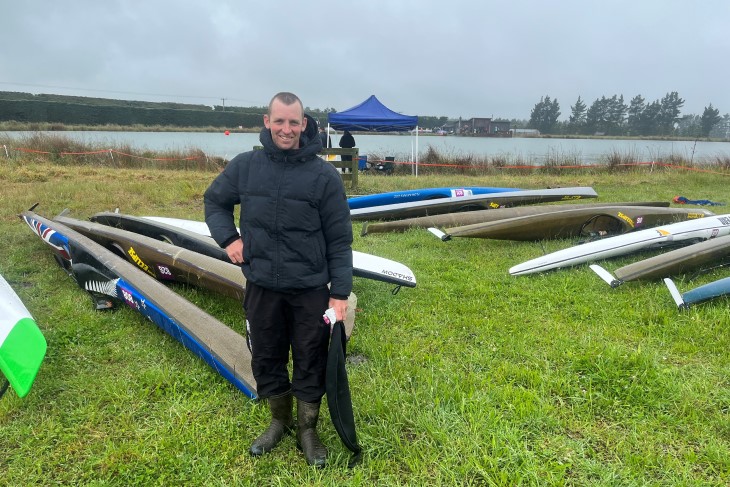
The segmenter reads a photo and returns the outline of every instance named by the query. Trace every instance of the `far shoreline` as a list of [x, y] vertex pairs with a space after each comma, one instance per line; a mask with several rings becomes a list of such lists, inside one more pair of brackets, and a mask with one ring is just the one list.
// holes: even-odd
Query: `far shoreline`
[[[69, 125], [58, 123], [40, 123], [7, 121], [0, 123], [0, 132], [57, 132], [80, 131], [137, 132], [182, 132], [215, 133], [228, 131], [230, 133], [259, 133], [262, 127], [245, 128], [241, 127], [191, 127], [169, 126], [148, 126], [140, 125], [124, 126], [108, 124], [104, 125]], [[571, 134], [530, 134], [528, 135], [516, 135], [512, 138], [566, 139], [624, 140], [687, 141], [720, 142], [728, 142], [730, 139], [699, 137], [661, 136], [614, 136]], [[479, 137], [464, 135], [440, 135], [429, 133], [419, 133], [419, 137]], [[385, 132], [378, 132], [379, 135], [410, 135], [410, 133], [395, 132], [391, 133]], [[368, 135], [367, 131], [356, 131], [352, 134]]]

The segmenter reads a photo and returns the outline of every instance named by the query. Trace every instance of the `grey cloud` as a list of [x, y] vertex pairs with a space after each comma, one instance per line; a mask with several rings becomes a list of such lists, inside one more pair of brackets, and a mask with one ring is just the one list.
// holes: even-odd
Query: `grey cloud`
[[544, 94], [559, 100], [564, 118], [579, 95], [589, 104], [601, 96], [623, 95], [627, 102], [638, 93], [650, 102], [676, 90], [686, 102], [682, 113], [700, 114], [710, 102], [724, 113], [730, 112], [730, 95], [725, 85], [730, 69], [724, 61], [730, 42], [725, 30], [730, 21], [730, 2], [712, 0], [690, 4], [676, 0], [590, 2], [574, 0], [505, 2], [472, 0], [391, 2], [386, 0], [301, 2], [171, 1], [79, 1], [63, 4], [55, 2], [12, 2], [5, 6], [0, 42], [13, 48], [0, 50], [0, 90], [8, 90], [203, 103], [265, 105], [274, 91], [295, 90], [309, 107], [345, 109], [374, 94], [394, 110], [413, 115], [528, 118], [532, 108]]

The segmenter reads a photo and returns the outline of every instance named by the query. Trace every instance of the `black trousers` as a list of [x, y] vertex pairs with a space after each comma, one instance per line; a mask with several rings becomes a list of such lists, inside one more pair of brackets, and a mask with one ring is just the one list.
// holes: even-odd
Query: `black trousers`
[[[252, 371], [257, 383], [257, 393], [261, 399], [287, 392], [291, 389], [294, 396], [306, 402], [319, 402], [325, 392], [325, 378], [330, 326], [324, 323], [322, 316], [327, 308], [329, 300], [329, 291], [326, 286], [294, 294], [271, 291], [247, 281], [244, 301], [252, 356]], [[290, 348], [293, 365], [293, 374], [290, 382], [288, 368]]]

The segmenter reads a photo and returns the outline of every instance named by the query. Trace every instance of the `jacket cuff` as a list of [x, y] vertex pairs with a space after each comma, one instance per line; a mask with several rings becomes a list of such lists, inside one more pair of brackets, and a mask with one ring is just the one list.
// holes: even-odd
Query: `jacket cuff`
[[235, 235], [237, 236], [233, 236], [225, 241], [219, 246], [224, 249], [236, 240], [240, 238], [240, 235]]
[[331, 298], [339, 300], [348, 300], [349, 296], [346, 296], [334, 294], [330, 294], [330, 298]]

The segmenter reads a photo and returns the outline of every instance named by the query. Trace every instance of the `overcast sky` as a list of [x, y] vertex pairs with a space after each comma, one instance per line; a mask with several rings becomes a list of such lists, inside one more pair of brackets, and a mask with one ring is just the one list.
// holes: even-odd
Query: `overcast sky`
[[244, 106], [264, 106], [277, 91], [295, 91], [309, 108], [346, 110], [374, 94], [392, 110], [408, 115], [529, 119], [531, 109], [546, 95], [558, 100], [565, 120], [579, 95], [588, 105], [601, 96], [623, 95], [626, 103], [639, 94], [649, 103], [674, 90], [686, 101], [681, 114], [699, 114], [711, 103], [723, 114], [730, 112], [730, 0], [556, 0], [440, 0], [327, 0], [255, 2], [228, 0], [77, 0], [70, 2], [27, 0], [3, 2], [0, 35], [0, 90], [142, 100]]

